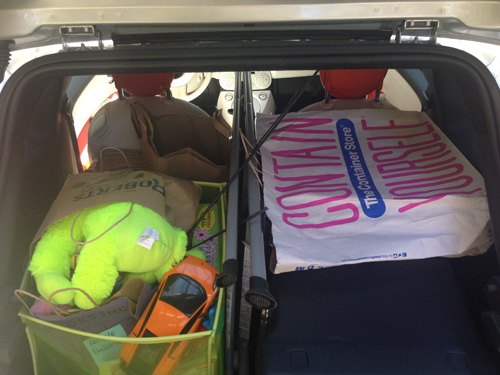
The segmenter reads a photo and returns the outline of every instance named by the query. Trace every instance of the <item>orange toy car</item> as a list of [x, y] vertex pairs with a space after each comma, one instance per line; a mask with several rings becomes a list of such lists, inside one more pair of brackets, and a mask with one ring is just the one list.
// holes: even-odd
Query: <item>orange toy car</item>
[[[196, 332], [218, 293], [218, 289], [215, 285], [215, 279], [218, 273], [213, 267], [206, 262], [194, 256], [187, 255], [180, 263], [165, 274], [156, 292], [129, 337], [148, 337], [171, 336]], [[124, 371], [129, 374], [150, 374], [155, 375], [170, 374], [180, 358], [187, 345], [187, 341], [178, 341], [173, 343], [151, 344], [125, 344], [120, 355], [121, 364]]]

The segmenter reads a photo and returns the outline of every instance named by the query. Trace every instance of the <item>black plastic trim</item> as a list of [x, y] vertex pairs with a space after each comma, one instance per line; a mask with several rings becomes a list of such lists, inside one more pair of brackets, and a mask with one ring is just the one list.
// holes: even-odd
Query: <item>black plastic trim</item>
[[384, 30], [304, 30], [300, 31], [292, 30], [274, 30], [272, 31], [251, 29], [247, 31], [214, 31], [201, 34], [197, 32], [171, 33], [124, 34], [112, 34], [111, 37], [115, 46], [134, 44], [140, 44], [186, 42], [199, 42], [208, 41], [218, 43], [222, 41], [243, 41], [268, 40], [275, 41], [279, 39], [290, 40], [289, 38], [307, 40], [341, 40], [390, 41], [393, 31], [392, 29]]
[[238, 276], [238, 261], [235, 259], [226, 259], [223, 265], [223, 271], [217, 276], [216, 280], [216, 284], [219, 288], [223, 288], [228, 287], [236, 283]]
[[269, 292], [269, 285], [266, 279], [256, 276], [250, 277], [249, 288], [245, 295], [245, 300], [253, 307], [257, 309], [268, 310], [274, 310], [277, 306], [277, 302], [273, 295]]

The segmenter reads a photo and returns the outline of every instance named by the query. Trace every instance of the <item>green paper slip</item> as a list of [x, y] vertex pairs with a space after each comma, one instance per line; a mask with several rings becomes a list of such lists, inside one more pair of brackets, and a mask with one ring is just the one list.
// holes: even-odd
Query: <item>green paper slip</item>
[[[123, 344], [122, 343], [94, 338], [89, 338], [83, 342], [85, 346], [98, 366], [103, 363], [110, 361], [115, 360], [119, 357]], [[100, 333], [100, 335], [118, 337], [127, 337], [126, 333], [120, 324]]]

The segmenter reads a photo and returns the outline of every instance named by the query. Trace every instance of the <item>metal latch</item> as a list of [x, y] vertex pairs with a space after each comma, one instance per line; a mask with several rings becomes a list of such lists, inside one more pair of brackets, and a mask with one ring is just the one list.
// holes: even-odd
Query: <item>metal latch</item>
[[402, 24], [398, 26], [395, 36], [395, 42], [399, 44], [404, 43], [414, 43], [431, 44], [435, 44], [437, 40], [437, 32], [439, 25], [439, 20], [405, 20]]
[[80, 26], [61, 26], [59, 30], [62, 38], [62, 46], [64, 51], [68, 51], [71, 49], [81, 50], [90, 49], [96, 49], [103, 50], [103, 45], [101, 33], [93, 26], [89, 25], [82, 25]]

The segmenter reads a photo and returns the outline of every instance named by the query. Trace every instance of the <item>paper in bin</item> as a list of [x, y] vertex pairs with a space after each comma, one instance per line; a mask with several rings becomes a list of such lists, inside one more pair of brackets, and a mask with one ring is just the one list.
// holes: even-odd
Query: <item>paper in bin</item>
[[[267, 214], [272, 222], [272, 230], [277, 260], [276, 273], [360, 262], [471, 255], [485, 252], [491, 244], [489, 215], [483, 178], [433, 122], [424, 113], [389, 110], [358, 110], [298, 113], [288, 114], [261, 148], [263, 168], [264, 198]], [[261, 137], [275, 120], [277, 116], [259, 115], [257, 119], [257, 131]]]

